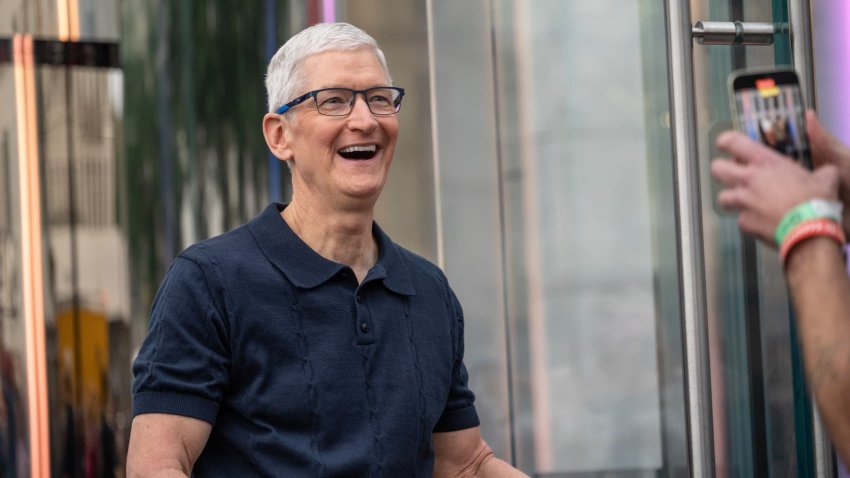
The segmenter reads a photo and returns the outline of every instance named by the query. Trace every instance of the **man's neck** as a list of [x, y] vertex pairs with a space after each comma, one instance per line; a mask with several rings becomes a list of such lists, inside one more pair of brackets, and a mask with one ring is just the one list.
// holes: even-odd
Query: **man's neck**
[[295, 234], [311, 248], [324, 258], [349, 266], [356, 275], [358, 282], [362, 282], [368, 272], [377, 261], [378, 255], [378, 248], [372, 234], [373, 215], [371, 211], [343, 211], [313, 206], [306, 206], [294, 200], [280, 214]]

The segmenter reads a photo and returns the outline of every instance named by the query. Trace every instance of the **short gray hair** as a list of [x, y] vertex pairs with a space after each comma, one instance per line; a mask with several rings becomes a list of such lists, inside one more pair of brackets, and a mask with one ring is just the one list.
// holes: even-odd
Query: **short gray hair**
[[304, 93], [300, 89], [304, 80], [301, 74], [300, 68], [305, 59], [316, 54], [332, 50], [370, 49], [376, 56], [385, 72], [390, 87], [392, 82], [384, 55], [374, 38], [362, 30], [347, 23], [320, 23], [303, 30], [292, 37], [275, 53], [269, 64], [265, 81], [268, 99], [268, 111], [272, 112], [296, 96]]

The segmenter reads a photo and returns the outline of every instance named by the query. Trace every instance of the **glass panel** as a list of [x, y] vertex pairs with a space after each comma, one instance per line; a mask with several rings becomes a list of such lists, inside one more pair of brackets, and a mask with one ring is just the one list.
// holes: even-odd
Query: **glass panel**
[[119, 224], [116, 143], [119, 123], [115, 120], [122, 102], [120, 73], [103, 68], [41, 66], [37, 71], [39, 94], [39, 126], [43, 168], [44, 230], [46, 250], [45, 310], [51, 427], [51, 461], [55, 474], [72, 476], [93, 469], [98, 476], [111, 476], [123, 465], [130, 401], [127, 392], [130, 386], [128, 365], [132, 348], [128, 342], [129, 302], [127, 241]]
[[482, 435], [497, 455], [509, 460], [515, 447], [511, 409], [509, 355], [506, 336], [503, 253], [503, 238], [501, 233], [500, 188], [498, 163], [497, 116], [491, 36], [493, 29], [490, 17], [482, 2], [431, 2], [431, 85], [434, 122], [437, 222], [442, 265], [464, 308], [465, 324], [465, 360], [470, 376], [470, 383], [478, 398], [476, 405], [481, 421]]
[[18, 132], [16, 110], [15, 80], [11, 64], [0, 62], [0, 104], [7, 105], [0, 113], [0, 476], [17, 477], [29, 476], [27, 386], [24, 316], [21, 277], [22, 262], [18, 164]]
[[525, 470], [541, 476], [654, 476], [688, 476], [687, 460], [673, 186], [668, 110], [664, 11], [662, 3], [646, 1], [627, 5], [615, 0], [584, 2], [494, 0], [501, 170], [505, 226], [508, 307], [511, 329], [514, 411], [516, 419], [517, 462]]

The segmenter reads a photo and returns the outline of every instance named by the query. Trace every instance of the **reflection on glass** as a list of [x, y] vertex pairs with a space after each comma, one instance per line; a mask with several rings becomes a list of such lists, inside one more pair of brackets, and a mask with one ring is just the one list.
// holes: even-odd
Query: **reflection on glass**
[[687, 474], [677, 264], [667, 106], [666, 59], [663, 6], [646, 2], [629, 6], [617, 1], [575, 2], [546, 1], [522, 2], [495, 1], [500, 111], [508, 268], [523, 272], [509, 275], [508, 291], [514, 330], [514, 387], [519, 465], [539, 473], [595, 473], [622, 472], [630, 476], [653, 476], [660, 471], [676, 476]]
[[[29, 470], [28, 440], [27, 385], [25, 339], [21, 281], [21, 243], [17, 139], [18, 130], [15, 107], [8, 107], [0, 111], [0, 475], [5, 477], [28, 476]], [[0, 105], [15, 105], [15, 82], [11, 64], [0, 63]]]
[[[130, 250], [134, 251], [131, 267], [133, 313], [132, 344], [139, 344], [146, 330], [146, 317], [152, 297], [169, 263], [184, 246], [230, 229], [256, 214], [267, 203], [268, 158], [260, 127], [266, 108], [262, 81], [265, 71], [264, 47], [268, 34], [276, 44], [285, 32], [266, 28], [262, 2], [194, 1], [153, 4], [139, 0], [123, 2], [122, 64], [125, 82], [125, 162], [121, 181], [126, 195], [126, 228]], [[280, 8], [277, 20], [289, 19], [287, 9]]]
[[[261, 131], [261, 120], [267, 109], [263, 82], [267, 60], [267, 44], [280, 45], [289, 35], [289, 25], [304, 27], [304, 16], [295, 10], [301, 2], [234, 2], [226, 0], [190, 0], [178, 2], [154, 2], [130, 0], [121, 3], [121, 47], [124, 95], [120, 146], [124, 151], [116, 173], [120, 204], [117, 211], [129, 254], [129, 318], [127, 327], [117, 331], [110, 328], [110, 356], [121, 362], [120, 383], [128, 385], [121, 392], [120, 410], [125, 427], [129, 427], [130, 363], [146, 333], [151, 301], [172, 259], [187, 245], [228, 230], [256, 215], [268, 203], [270, 188], [282, 192], [276, 201], [288, 198], [288, 168], [282, 167], [276, 177], [271, 177], [268, 152]], [[119, 346], [114, 345], [116, 336], [124, 342]]]
[[116, 428], [126, 430], [123, 414], [118, 412], [129, 407], [126, 332], [129, 316], [126, 239], [119, 227], [117, 209], [119, 204], [116, 185], [116, 105], [123, 100], [114, 88], [116, 73], [105, 68], [41, 66], [38, 73], [44, 193], [44, 225], [46, 265], [45, 305], [51, 423], [51, 461], [56, 473], [74, 477], [88, 469], [100, 476], [112, 476], [120, 470], [124, 458], [118, 453], [124, 440], [117, 437]]

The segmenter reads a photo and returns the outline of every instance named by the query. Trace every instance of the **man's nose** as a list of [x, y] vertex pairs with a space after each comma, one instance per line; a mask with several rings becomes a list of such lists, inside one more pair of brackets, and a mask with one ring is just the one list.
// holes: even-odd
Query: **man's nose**
[[373, 130], [378, 125], [377, 121], [369, 108], [364, 94], [361, 102], [361, 95], [357, 94], [353, 100], [352, 110], [349, 115], [348, 120], [349, 127], [353, 129], [361, 129], [367, 131]]

